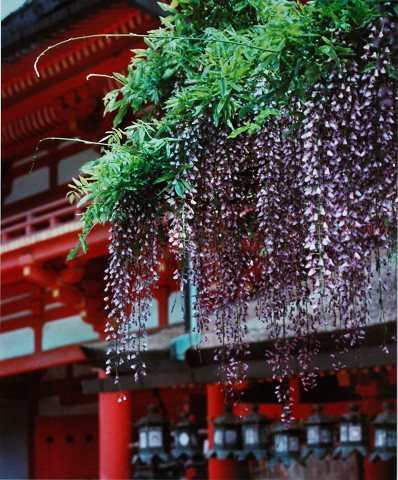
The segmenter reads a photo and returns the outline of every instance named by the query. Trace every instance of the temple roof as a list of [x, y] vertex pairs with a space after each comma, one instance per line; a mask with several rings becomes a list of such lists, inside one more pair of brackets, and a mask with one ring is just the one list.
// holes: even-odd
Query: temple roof
[[[7, 56], [19, 49], [27, 50], [26, 48], [38, 41], [42, 41], [44, 36], [51, 36], [52, 32], [60, 26], [65, 29], [76, 15], [86, 15], [95, 8], [95, 10], [99, 10], [115, 2], [107, 0], [26, 0], [24, 4], [18, 9], [10, 14], [2, 22], [2, 30], [1, 35], [3, 62], [7, 60]], [[159, 18], [164, 13], [154, 0], [125, 0], [125, 4], [146, 14], [151, 15], [155, 18]]]

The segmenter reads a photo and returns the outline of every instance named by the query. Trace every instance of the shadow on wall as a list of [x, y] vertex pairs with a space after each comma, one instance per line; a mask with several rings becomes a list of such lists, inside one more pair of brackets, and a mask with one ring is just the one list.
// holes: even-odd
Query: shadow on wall
[[28, 478], [28, 426], [27, 403], [22, 400], [14, 399], [0, 399], [0, 479], [21, 479]]

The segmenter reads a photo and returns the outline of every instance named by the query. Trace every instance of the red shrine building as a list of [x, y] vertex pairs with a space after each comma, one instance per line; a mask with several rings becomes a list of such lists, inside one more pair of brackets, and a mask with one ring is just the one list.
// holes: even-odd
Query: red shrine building
[[[371, 324], [365, 345], [345, 356], [346, 369], [336, 374], [333, 370], [328, 335], [321, 338], [322, 351], [316, 361], [320, 372], [317, 388], [306, 393], [295, 374], [288, 379], [295, 401], [292, 412], [300, 428], [297, 443], [301, 453], [311, 443], [305, 432], [316, 405], [323, 406], [321, 424], [327, 416], [344, 422], [353, 403], [354, 428], [363, 422], [365, 430], [345, 459], [336, 429], [330, 441], [341, 454], [333, 456], [331, 450], [322, 460], [310, 455], [306, 462], [284, 462], [287, 452], [276, 463], [261, 455], [236, 453], [233, 445], [217, 450], [217, 434], [229, 428], [224, 417], [224, 392], [217, 382], [217, 366], [213, 360], [213, 344], [204, 345], [200, 355], [190, 347], [192, 342], [184, 317], [180, 292], [172, 277], [173, 268], [165, 264], [150, 316], [147, 358], [148, 374], [135, 383], [130, 369], [120, 370], [120, 386], [104, 374], [107, 347], [104, 331], [106, 320], [103, 297], [109, 231], [97, 225], [89, 235], [89, 251], [66, 263], [67, 253], [76, 245], [80, 229], [78, 209], [65, 198], [71, 178], [79, 176], [79, 166], [101, 155], [97, 146], [73, 140], [77, 138], [97, 142], [112, 125], [112, 117], [103, 115], [103, 96], [117, 85], [106, 75], [126, 71], [132, 49], [146, 47], [141, 38], [98, 36], [67, 42], [47, 52], [38, 62], [39, 78], [34, 71], [35, 60], [48, 46], [76, 37], [103, 34], [145, 33], [159, 26], [160, 9], [154, 0], [31, 0], [2, 21], [2, 152], [0, 383], [0, 478], [63, 479], [191, 478], [226, 479], [355, 479], [376, 480], [395, 478], [395, 461], [370, 456], [381, 445], [375, 444], [375, 430], [387, 427], [397, 439], [393, 420], [380, 417], [388, 400], [395, 412], [396, 386], [396, 348], [391, 344], [387, 354], [379, 349], [386, 328], [393, 336], [396, 326], [396, 311], [383, 328]], [[277, 435], [282, 407], [276, 401], [272, 372], [263, 359], [269, 343], [254, 318], [251, 325], [252, 351], [240, 403], [232, 410], [241, 425], [253, 405], [269, 420], [271, 430]], [[153, 421], [167, 418], [169, 441], [166, 460], [159, 454], [157, 463], [134, 460], [150, 447], [143, 433], [149, 404], [157, 404], [160, 414], [148, 414]], [[172, 447], [176, 442], [183, 412], [196, 425], [201, 454], [192, 459], [172, 459]], [[120, 388], [126, 399], [119, 403]]]

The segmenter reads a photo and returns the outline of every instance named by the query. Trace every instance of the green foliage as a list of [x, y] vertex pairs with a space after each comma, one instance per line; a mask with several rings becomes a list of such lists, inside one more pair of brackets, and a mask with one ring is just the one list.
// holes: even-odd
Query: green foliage
[[[82, 167], [82, 176], [71, 185], [70, 199], [79, 198], [79, 206], [88, 205], [82, 216], [83, 228], [78, 247], [87, 248], [86, 237], [95, 223], [115, 222], [115, 205], [127, 190], [149, 198], [159, 197], [159, 212], [175, 207], [167, 206], [167, 190], [172, 187], [182, 199], [188, 186], [178, 178], [181, 168], [191, 167], [172, 164], [172, 152], [179, 140], [176, 136], [177, 126], [210, 111], [215, 125], [223, 124], [231, 128], [230, 138], [255, 132], [270, 115], [277, 114], [283, 105], [288, 105], [293, 97], [304, 101], [309, 87], [319, 81], [325, 81], [333, 68], [346, 62], [355, 54], [365, 27], [377, 14], [377, 2], [370, 0], [317, 0], [304, 6], [289, 0], [173, 0], [170, 5], [160, 4], [170, 15], [164, 19], [162, 27], [149, 33], [146, 39], [147, 49], [135, 50], [126, 76], [114, 72], [114, 77], [121, 86], [104, 97], [105, 113], [114, 112], [114, 129], [100, 142], [107, 142], [101, 158]], [[142, 118], [129, 126], [124, 121], [127, 111]], [[79, 250], [74, 249], [70, 257]]]

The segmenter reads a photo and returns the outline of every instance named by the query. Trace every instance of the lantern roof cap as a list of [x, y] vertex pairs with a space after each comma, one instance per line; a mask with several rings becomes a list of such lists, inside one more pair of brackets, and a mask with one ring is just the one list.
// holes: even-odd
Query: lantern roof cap
[[308, 425], [331, 424], [336, 422], [336, 418], [334, 417], [328, 416], [322, 413], [324, 407], [321, 405], [315, 405], [313, 408], [313, 414], [309, 416], [305, 423], [307, 425]]
[[251, 411], [248, 415], [243, 418], [242, 423], [245, 424], [257, 423], [266, 425], [272, 423], [272, 420], [264, 415], [258, 413], [259, 406], [255, 404], [256, 405], [251, 405], [250, 409]]
[[191, 412], [185, 411], [181, 413], [181, 421], [180, 421], [174, 426], [177, 428], [185, 428], [196, 427], [196, 424], [192, 421], [189, 419], [190, 413]]
[[353, 423], [365, 423], [367, 420], [367, 416], [361, 413], [359, 413], [360, 407], [360, 405], [354, 403], [349, 406], [349, 408], [351, 412], [346, 414], [343, 414], [340, 418], [341, 421], [348, 423], [352, 422]]
[[299, 422], [294, 420], [289, 414], [286, 414], [283, 419], [283, 420], [279, 422], [275, 425], [273, 429], [273, 433], [281, 433], [289, 431], [290, 432], [294, 432], [294, 431], [298, 432], [303, 430], [303, 426]]
[[214, 425], [220, 426], [221, 425], [237, 425], [241, 422], [240, 418], [232, 413], [232, 408], [231, 406], [227, 406], [224, 410], [224, 414], [217, 417], [214, 421]]
[[136, 427], [141, 428], [147, 426], [162, 425], [169, 424], [168, 420], [167, 420], [157, 413], [159, 409], [158, 405], [150, 404], [148, 407], [149, 414], [148, 415], [144, 417], [136, 423]]
[[397, 424], [397, 417], [393, 410], [394, 406], [393, 402], [387, 402], [383, 404], [383, 406], [385, 410], [381, 413], [377, 415], [373, 423], [377, 425], [390, 424]]

